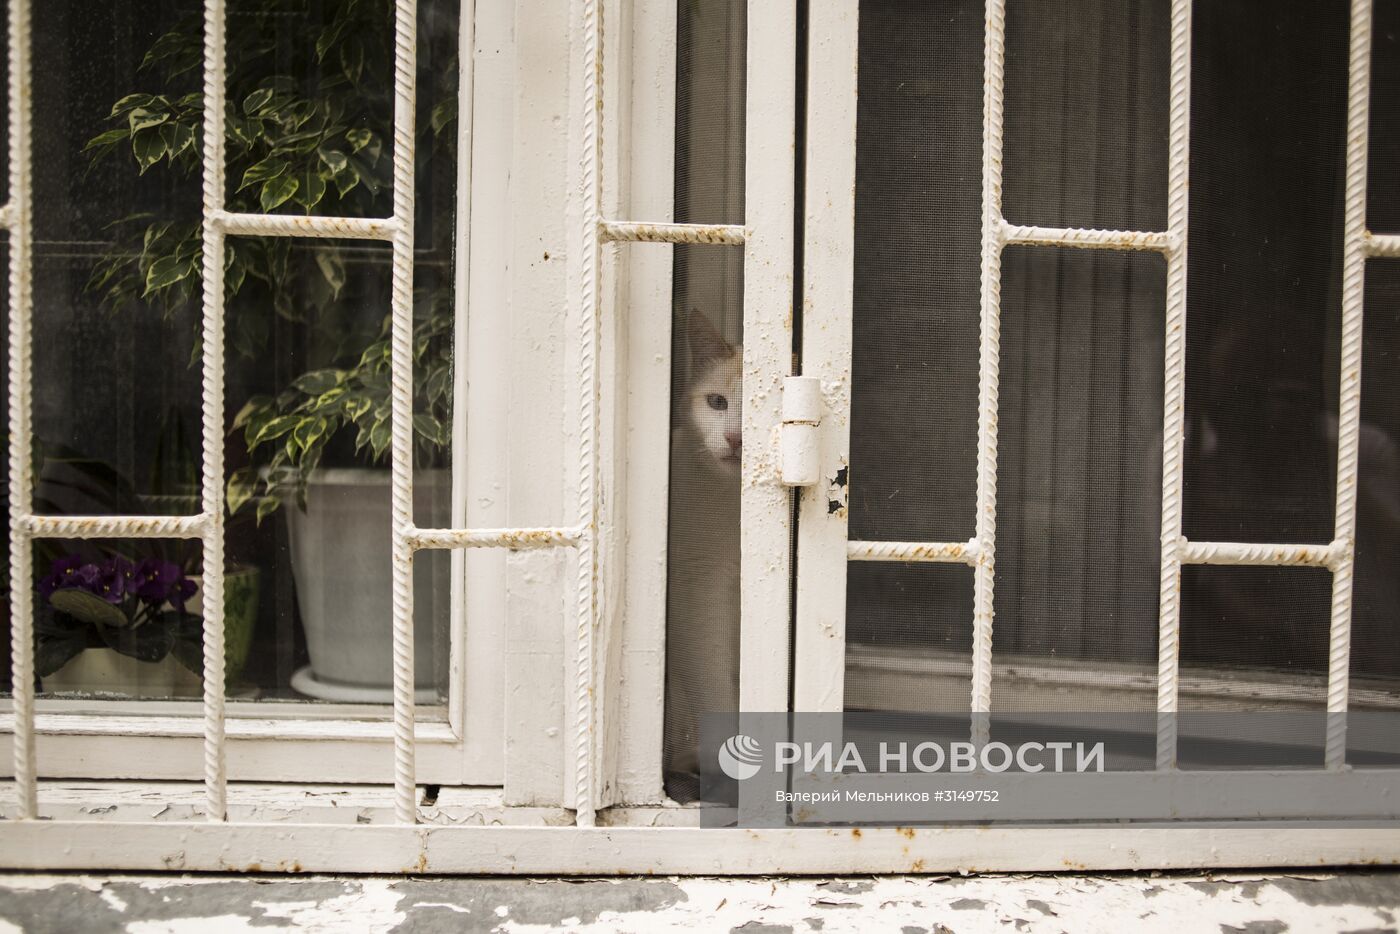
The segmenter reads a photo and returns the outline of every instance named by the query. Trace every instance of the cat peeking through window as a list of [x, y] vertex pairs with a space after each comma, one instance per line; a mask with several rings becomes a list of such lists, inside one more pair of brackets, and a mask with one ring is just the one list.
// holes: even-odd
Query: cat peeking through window
[[703, 313], [693, 311], [681, 318], [683, 345], [677, 344], [678, 376], [671, 439], [671, 479], [668, 567], [665, 732], [666, 789], [672, 798], [683, 802], [698, 797], [697, 757], [700, 718], [707, 713], [736, 712], [738, 705], [740, 527], [739, 518], [742, 405], [742, 346], [729, 343]]

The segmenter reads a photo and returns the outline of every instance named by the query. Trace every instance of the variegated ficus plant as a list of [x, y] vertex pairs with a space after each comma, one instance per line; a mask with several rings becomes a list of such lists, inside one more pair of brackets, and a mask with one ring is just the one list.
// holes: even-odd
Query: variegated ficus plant
[[[245, 0], [230, 9], [227, 40], [227, 210], [238, 212], [268, 212], [370, 217], [391, 214], [393, 10], [384, 0], [324, 0], [311, 35], [304, 32], [308, 6], [301, 0]], [[278, 320], [302, 327], [300, 374], [278, 379], [280, 392], [248, 395], [229, 428], [243, 436], [250, 457], [228, 477], [227, 496], [231, 513], [250, 506], [260, 521], [291, 495], [304, 504], [306, 479], [338, 437], [342, 449], [372, 463], [384, 461], [390, 439], [389, 318], [365, 314], [366, 308], [388, 309], [387, 252], [382, 246], [275, 238], [230, 237], [224, 261], [230, 350], [249, 361], [267, 357]], [[148, 88], [125, 95], [112, 106], [109, 125], [85, 146], [94, 164], [124, 159], [140, 174], [171, 173], [190, 184], [188, 220], [135, 213], [112, 224], [115, 245], [94, 267], [88, 286], [113, 313], [137, 305], [156, 306], [170, 316], [197, 299], [202, 265], [198, 193], [203, 112], [201, 22], [191, 13], [152, 43], [138, 71]], [[440, 460], [447, 441], [452, 378], [450, 270], [419, 268], [414, 320], [415, 432], [421, 457]], [[431, 169], [435, 152], [451, 153], [456, 110], [454, 58], [451, 67], [427, 69], [418, 91], [424, 116], [416, 161], [420, 178]]]

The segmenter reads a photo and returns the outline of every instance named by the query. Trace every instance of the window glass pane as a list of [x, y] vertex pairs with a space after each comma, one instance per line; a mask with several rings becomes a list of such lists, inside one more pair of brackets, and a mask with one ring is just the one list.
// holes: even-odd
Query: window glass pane
[[[230, 104], [226, 206], [233, 211], [363, 217], [386, 216], [392, 214], [393, 3], [380, 0], [287, 3], [283, 0], [232, 0], [228, 5], [226, 96]], [[203, 11], [193, 4], [181, 35], [192, 41], [186, 48], [172, 44], [163, 62], [198, 63], [199, 20]], [[190, 73], [199, 82], [197, 66]]]
[[[202, 357], [201, 337], [201, 250], [202, 4], [182, 2], [92, 4], [57, 0], [34, 10], [34, 55], [45, 75], [35, 83], [35, 207], [34, 418], [38, 512], [59, 514], [194, 514], [200, 510]], [[247, 641], [230, 692], [243, 699], [389, 702], [391, 632], [388, 486], [390, 250], [384, 242], [230, 236], [226, 242], [225, 427], [229, 639]], [[385, 217], [392, 212], [393, 4], [387, 0], [232, 0], [228, 14], [227, 207], [233, 211]], [[419, 4], [414, 331], [415, 522], [426, 527], [450, 523], [457, 20], [456, 2], [427, 0]], [[420, 700], [436, 703], [447, 689], [449, 556], [420, 554], [416, 598]], [[43, 554], [27, 587], [39, 587], [55, 555]], [[138, 541], [117, 552], [134, 563], [148, 557]], [[82, 551], [77, 543], [54, 542], [59, 554]], [[186, 573], [200, 573], [197, 546]]]
[[[1247, 709], [1281, 699], [1296, 705], [1321, 706], [1325, 701], [1330, 615], [1331, 575], [1324, 568], [1199, 566], [1183, 569], [1180, 664], [1184, 686], [1181, 693], [1181, 710]], [[1258, 671], [1255, 681], [1273, 689], [1251, 690], [1238, 679], [1246, 668]], [[1273, 678], [1267, 673], [1280, 673], [1289, 677]]]
[[[1323, 760], [1332, 574], [1320, 568], [1198, 566], [1183, 568], [1179, 665], [1179, 767], [1186, 769], [1218, 767], [1317, 767]], [[1253, 712], [1252, 716], [1223, 716], [1229, 712]]]
[[[676, 244], [673, 255], [672, 427], [670, 451], [667, 576], [667, 654], [664, 755], [667, 794], [678, 801], [690, 801], [698, 794], [696, 756], [699, 720], [705, 714], [738, 710], [739, 592], [739, 472], [742, 390], [743, 247]], [[746, 5], [740, 0], [678, 0], [675, 217], [681, 223], [744, 223], [744, 185]]]
[[[34, 599], [35, 667], [41, 693], [61, 697], [102, 697], [148, 699], [197, 698], [202, 696], [203, 650], [203, 582], [201, 548], [198, 541], [147, 539], [140, 540], [36, 541], [32, 549], [37, 581]], [[245, 668], [257, 619], [258, 575], [256, 570], [226, 575], [226, 682], [232, 696], [246, 695]]]
[[[1187, 341], [1187, 432], [1184, 531], [1189, 539], [1226, 541], [1327, 542], [1333, 535], [1335, 428], [1349, 16], [1347, 2], [1261, 5], [1226, 2], [1199, 3], [1194, 23], [1190, 229]], [[1271, 28], [1259, 28], [1259, 16], [1266, 15]]]
[[1393, 4], [1379, 4], [1374, 6], [1370, 125], [1369, 130], [1369, 157], [1372, 170], [1368, 177], [1368, 198], [1367, 213], [1369, 230], [1381, 233], [1400, 233], [1400, 174], [1392, 170], [1394, 153], [1400, 150], [1400, 9]]
[[1020, 709], [1074, 705], [1073, 709], [1156, 709], [1150, 692], [1067, 693], [1054, 683], [1053, 670], [1071, 672], [1092, 661], [1109, 681], [1155, 673], [1158, 622], [1162, 365], [1165, 267], [1158, 255], [1015, 247], [1006, 252], [1003, 265], [1001, 385], [999, 415], [996, 613], [994, 656], [1001, 665], [1029, 655], [1047, 669], [1044, 685], [999, 693], [997, 698]]
[[[1350, 710], [1393, 710], [1400, 667], [1400, 510], [1400, 260], [1372, 259], [1366, 269], [1357, 504], [1356, 552], [1353, 603]], [[1400, 7], [1386, 3], [1375, 7], [1368, 215], [1370, 229], [1384, 233], [1400, 232], [1400, 172], [1395, 171], [1395, 154], [1400, 143]], [[1368, 745], [1359, 724], [1349, 731], [1349, 758], [1359, 766]]]
[[[1328, 542], [1333, 533], [1349, 5], [1344, 2], [1284, 6], [1200, 0], [1194, 21], [1184, 534], [1198, 541]], [[1154, 709], [1159, 586], [1165, 278], [1160, 255], [1010, 247], [1002, 254], [993, 709]], [[857, 539], [963, 541], [974, 533], [977, 406], [983, 10], [977, 3], [939, 6], [891, 1], [861, 4], [854, 277], [850, 537]], [[1011, 2], [1008, 9], [1004, 213], [1013, 224], [1162, 230], [1165, 218], [1169, 3]], [[1273, 687], [1257, 695], [1315, 703], [1315, 679], [1325, 676], [1330, 577], [1325, 570], [1188, 569], [1183, 576], [1183, 665]], [[1386, 584], [1385, 449], [1392, 434], [1385, 304], [1394, 277], [1370, 265], [1367, 347], [1357, 584], [1359, 672], [1395, 676], [1394, 617], [1400, 598]], [[850, 565], [848, 705], [879, 694], [865, 686], [873, 653], [904, 661], [971, 638], [970, 596], [920, 587], [924, 616], [884, 609], [910, 570]], [[1377, 91], [1373, 123], [1383, 139], [1393, 118], [1393, 30], [1385, 12], [1377, 22]], [[1101, 683], [1096, 696], [1049, 684], [1060, 666]], [[1372, 177], [1391, 176], [1389, 149], [1373, 148]], [[1373, 216], [1385, 217], [1390, 189], [1383, 183], [1370, 199]]]
[[1126, 230], [1163, 230], [1166, 225], [1166, 161], [1170, 40], [1170, 4], [1160, 1], [1125, 3], [1048, 0], [1013, 2], [1007, 5], [1003, 213], [1011, 223]]
[[847, 669], [844, 689], [846, 709], [856, 711], [959, 713], [968, 711], [971, 694], [971, 661], [972, 569], [954, 565], [851, 562], [848, 569]]
[[879, 2], [860, 5], [852, 371], [850, 537], [860, 540], [965, 540], [971, 537], [974, 519], [977, 405], [978, 265], [980, 234], [981, 4], [957, 3], [934, 9], [919, 2]]
[[1357, 512], [1356, 564], [1354, 578], [1351, 670], [1354, 688], [1378, 687], [1394, 692], [1400, 672], [1400, 260], [1373, 260], [1368, 263], [1366, 282]]

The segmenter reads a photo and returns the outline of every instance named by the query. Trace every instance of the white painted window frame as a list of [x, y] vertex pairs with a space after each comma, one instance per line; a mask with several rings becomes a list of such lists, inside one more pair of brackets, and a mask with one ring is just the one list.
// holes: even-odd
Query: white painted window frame
[[[0, 701], [0, 734], [13, 733], [19, 705], [33, 703], [36, 732], [43, 735], [44, 773], [56, 778], [105, 776], [172, 780], [197, 779], [208, 766], [200, 761], [199, 746], [207, 741], [199, 703], [18, 698]], [[223, 706], [227, 777], [237, 780], [374, 782], [384, 780], [383, 759], [394, 745], [393, 710], [382, 706], [339, 704], [279, 704], [227, 701]], [[498, 634], [505, 620], [492, 618], [468, 631], [463, 598], [465, 565], [463, 548], [452, 552], [447, 703], [415, 711], [414, 738], [420, 753], [419, 780], [430, 783], [493, 784], [501, 774], [500, 704], [490, 705], [504, 690]], [[206, 164], [206, 210], [214, 222], [205, 230], [212, 243], [225, 235], [391, 238], [396, 221], [323, 218], [295, 224], [290, 217], [229, 216], [209, 200], [210, 164]], [[200, 538], [205, 547], [222, 533], [206, 518], [212, 514], [206, 498], [202, 515], [167, 521], [151, 517], [31, 518], [27, 538], [58, 533], [74, 537], [175, 535]], [[473, 137], [472, 6], [466, 3], [460, 32], [462, 114], [458, 127], [457, 255], [467, 256], [471, 242], [471, 160]], [[467, 383], [465, 367], [457, 367], [453, 430], [453, 524], [459, 528], [465, 523]], [[214, 384], [222, 378], [221, 345], [206, 345], [204, 452], [206, 490], [215, 471], [219, 438], [210, 439], [211, 405], [222, 405]], [[456, 264], [457, 319], [455, 358], [465, 359], [469, 263]], [[29, 261], [30, 235], [17, 224], [10, 227], [12, 241], [24, 240], [23, 250], [11, 255], [18, 270]], [[10, 156], [17, 170], [29, 172], [20, 143], [12, 143]], [[18, 774], [18, 764], [0, 758], [0, 775]], [[207, 606], [222, 577], [205, 583]], [[469, 703], [482, 713], [468, 721], [464, 712]], [[205, 325], [208, 338], [214, 309], [205, 308]], [[18, 411], [27, 416], [29, 386]], [[441, 547], [425, 536], [417, 547]], [[220, 553], [206, 551], [212, 565]], [[401, 250], [411, 256], [411, 242]]]
[[[501, 783], [506, 805], [564, 805], [586, 827], [600, 804], [659, 798], [660, 705], [633, 702], [630, 717], [617, 713], [623, 692], [608, 690], [599, 668], [614, 669], [623, 642], [606, 635], [622, 618], [609, 601], [622, 580], [617, 498], [602, 507], [604, 484], [622, 489], [621, 447], [603, 450], [609, 439], [626, 439], [617, 399], [629, 371], [603, 356], [603, 344], [623, 346], [615, 311], [622, 255], [604, 242], [744, 244], [751, 283], [745, 314], [751, 331], [769, 336], [748, 353], [746, 551], [787, 553], [788, 497], [769, 455], [791, 343], [792, 80], [793, 10], [780, 7], [770, 26], [787, 50], [764, 79], [782, 117], [767, 136], [788, 142], [788, 159], [752, 159], [757, 186], [785, 194], [765, 203], [765, 236], [746, 225], [714, 226], [612, 220], [623, 188], [621, 146], [602, 144], [626, 136], [631, 94], [613, 95], [623, 120], [601, 125], [601, 8], [583, 1], [572, 40], [581, 66], [563, 87], [579, 119], [571, 121], [570, 232], [565, 239], [571, 340], [552, 333], [544, 345], [571, 353], [577, 415], [564, 426], [578, 475], [564, 484], [576, 498], [575, 522], [526, 526], [471, 495], [540, 472], [489, 459], [511, 444], [508, 408], [490, 391], [492, 379], [508, 367], [498, 354], [520, 336], [502, 330], [500, 308], [533, 283], [512, 271], [504, 297], [490, 251], [504, 216], [546, 207], [515, 190], [491, 203], [489, 186], [463, 185], [459, 217], [458, 293], [479, 310], [458, 330], [459, 374], [477, 375], [455, 417], [458, 475], [467, 481], [449, 529], [416, 529], [410, 509], [408, 318], [410, 311], [415, 0], [397, 0], [394, 215], [388, 218], [309, 218], [231, 214], [223, 209], [223, 0], [205, 0], [205, 218], [203, 511], [187, 518], [31, 516], [25, 452], [30, 444], [28, 146], [29, 113], [21, 106], [28, 76], [29, 4], [13, 0], [16, 125], [11, 150], [18, 193], [10, 210], [15, 235], [12, 418], [18, 498], [12, 501], [13, 573], [30, 575], [28, 541], [39, 536], [200, 538], [213, 571], [205, 579], [206, 684], [203, 722], [180, 714], [193, 705], [69, 702], [37, 712], [32, 680], [32, 595], [25, 591], [14, 607], [15, 685], [10, 716], [16, 817], [37, 815], [37, 735], [42, 733], [45, 776], [205, 780], [207, 817], [217, 822], [226, 815], [231, 745], [235, 780], [384, 781], [389, 775], [372, 748], [393, 748], [394, 811], [401, 822], [414, 823], [417, 783]], [[225, 236], [353, 237], [389, 241], [394, 248], [393, 331], [394, 370], [393, 535], [395, 697], [390, 724], [359, 716], [339, 720], [226, 702], [221, 690], [222, 600], [222, 270], [217, 261]], [[411, 692], [412, 553], [423, 548], [451, 548], [468, 597], [453, 607], [453, 692], [446, 723], [420, 722]], [[527, 81], [550, 74], [549, 61], [521, 43], [510, 50], [522, 58], [490, 91], [508, 90], [510, 102], [487, 127], [464, 106], [462, 180], [474, 182], [503, 155], [495, 140], [511, 142], [504, 163], [514, 171], [549, 135], [529, 123], [531, 105], [555, 106], [558, 87], [530, 87]], [[540, 649], [514, 633], [519, 623], [547, 642], [556, 636], [554, 614], [510, 603], [532, 568], [469, 560], [466, 548], [503, 553], [572, 551], [568, 639], [543, 653], [567, 663], [562, 699], [541, 675]], [[745, 612], [763, 623], [745, 628], [745, 652], [763, 659], [787, 653], [787, 564], [764, 559], [746, 582]], [[765, 665], [747, 664], [743, 695], [759, 707], [786, 703], [786, 671], [773, 678]], [[662, 85], [657, 108], [639, 122], [641, 134], [665, 137], [669, 153], [675, 88]], [[463, 646], [469, 658], [506, 659], [500, 677], [471, 679], [465, 703], [460, 692]], [[653, 687], [661, 688], [663, 612], [645, 622], [654, 646], [646, 660]], [[660, 263], [636, 262], [657, 298], [669, 291], [669, 256]], [[669, 181], [654, 173], [641, 195], [670, 216]], [[651, 6], [637, 14], [645, 23], [674, 38], [674, 16]], [[464, 708], [479, 709], [488, 727], [463, 743]], [[469, 3], [463, 31], [464, 61], [474, 61], [475, 12]], [[495, 37], [509, 44], [522, 21], [523, 1]], [[665, 466], [664, 430], [649, 445], [653, 465]], [[473, 100], [474, 68], [463, 68], [463, 100]], [[488, 721], [497, 711], [512, 725], [503, 737]], [[647, 338], [669, 340], [669, 314]], [[621, 762], [616, 748], [623, 733], [636, 733]], [[506, 517], [499, 525], [473, 525], [481, 513]], [[598, 781], [602, 760], [620, 783]], [[648, 326], [658, 324], [654, 306], [645, 310]], [[645, 775], [628, 785], [628, 769]]]
[[[530, 224], [540, 200], [562, 194], [567, 207], [565, 328], [575, 352], [565, 371], [575, 405], [563, 427], [582, 474], [564, 479], [579, 524], [508, 531], [415, 530], [405, 509], [406, 447], [395, 433], [396, 681], [393, 785], [365, 788], [227, 783], [225, 709], [221, 691], [206, 691], [205, 785], [36, 782], [31, 697], [16, 692], [16, 797], [0, 826], [0, 863], [16, 868], [201, 869], [368, 872], [672, 873], [829, 872], [1176, 867], [1396, 861], [1400, 850], [1394, 824], [1364, 830], [1215, 824], [1205, 827], [918, 828], [705, 830], [684, 824], [694, 813], [659, 800], [660, 708], [664, 667], [664, 517], [655, 519], [658, 490], [664, 497], [664, 436], [640, 437], [667, 425], [668, 416], [648, 391], [669, 381], [669, 250], [609, 241], [744, 243], [745, 251], [745, 381], [741, 707], [750, 711], [787, 709], [789, 496], [774, 466], [781, 383], [791, 367], [796, 0], [750, 0], [748, 15], [747, 217], [742, 226], [715, 228], [669, 223], [675, 5], [623, 0], [572, 0], [564, 53], [549, 21], [550, 0], [516, 0], [513, 11], [482, 3], [478, 27], [493, 13], [517, 44], [508, 48], [480, 35], [481, 61], [520, 58], [493, 77], [513, 149], [497, 149], [479, 112], [470, 148], [475, 174], [494, 163], [537, 169], [548, 162], [563, 100], [569, 140], [566, 177], [544, 192], [510, 191], [504, 207], [485, 186], [473, 196], [468, 231], [489, 231], [511, 245], [493, 255], [484, 236], [471, 237], [468, 291], [475, 303], [500, 295], [496, 263], [510, 264], [513, 287], [537, 231], [506, 231], [496, 223]], [[536, 545], [552, 549], [512, 553], [495, 579], [509, 631], [482, 629], [475, 637], [505, 646], [506, 730], [503, 792], [445, 789], [431, 805], [414, 801], [425, 748], [415, 742], [404, 580], [414, 546]], [[27, 0], [10, 0], [12, 203], [1, 215], [12, 234], [12, 350], [27, 343], [28, 230]], [[855, 3], [812, 4], [810, 73], [815, 88], [829, 77], [821, 62], [853, 68], [853, 47], [838, 27]], [[219, 177], [207, 163], [208, 237], [281, 222], [216, 214]], [[412, 201], [396, 198], [395, 222], [350, 222], [405, 249]], [[219, 483], [205, 484], [205, 511], [183, 531], [210, 536], [220, 519]], [[27, 430], [25, 354], [19, 352], [12, 426]], [[528, 344], [535, 296], [515, 293], [502, 305], [530, 320], [509, 341]], [[38, 530], [13, 497], [12, 535], [22, 541]], [[210, 671], [222, 661], [217, 609], [207, 630]], [[542, 576], [555, 597], [530, 607], [526, 579]], [[468, 361], [493, 347], [469, 319]], [[411, 35], [413, 0], [398, 0], [400, 42]], [[490, 565], [472, 568], [473, 550], [462, 561], [468, 582], [490, 582]], [[526, 471], [524, 490], [549, 497], [540, 469]], [[799, 664], [798, 707], [808, 707], [811, 672]], [[17, 613], [16, 655], [28, 653], [28, 621]], [[464, 419], [489, 408], [490, 397], [468, 394]], [[850, 229], [839, 224], [821, 228], [837, 251]], [[412, 81], [411, 69], [399, 68], [399, 116]], [[558, 693], [511, 708], [519, 691], [554, 691]], [[804, 297], [808, 315], [821, 314], [819, 284]], [[406, 356], [395, 343], [396, 380], [405, 378]], [[554, 273], [533, 271], [524, 279], [550, 287]], [[476, 502], [452, 518], [471, 529]], [[218, 325], [217, 299], [206, 307], [206, 328]], [[798, 656], [808, 654], [805, 622], [798, 628]], [[33, 658], [18, 657], [17, 681], [22, 682]], [[206, 447], [221, 427], [206, 416]], [[210, 17], [220, 16], [223, 0], [205, 0]], [[216, 38], [207, 50], [216, 64], [223, 51]], [[808, 217], [809, 252], [820, 235]], [[406, 321], [400, 291], [395, 325]]]

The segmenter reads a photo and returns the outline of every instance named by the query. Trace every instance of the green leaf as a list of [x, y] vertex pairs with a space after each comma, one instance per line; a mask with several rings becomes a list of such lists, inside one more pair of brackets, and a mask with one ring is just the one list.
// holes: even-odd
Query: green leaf
[[255, 447], [263, 442], [275, 439], [294, 429], [303, 420], [298, 416], [280, 416], [271, 419], [249, 438], [248, 444], [250, 448]]
[[236, 430], [244, 426], [256, 412], [267, 407], [272, 401], [270, 397], [263, 395], [256, 395], [249, 398], [243, 407], [237, 414], [231, 426], [231, 430]]
[[134, 109], [128, 114], [129, 128], [133, 135], [146, 128], [158, 126], [166, 122], [170, 117], [170, 112], [166, 109], [156, 109], [149, 106], [142, 106]]
[[278, 109], [272, 116], [288, 130], [298, 130], [316, 113], [316, 106], [313, 102], [306, 100], [291, 100]]
[[357, 174], [347, 166], [347, 168], [337, 173], [334, 177], [339, 197], [343, 198], [347, 196], [353, 189], [359, 185], [359, 178]]
[[145, 282], [146, 286], [142, 296], [144, 298], [157, 291], [167, 288], [177, 282], [188, 277], [193, 271], [193, 264], [174, 255], [159, 257], [148, 269]]
[[156, 222], [149, 225], [143, 233], [143, 251], [150, 251], [153, 245], [168, 233], [172, 226], [172, 222]]
[[450, 365], [443, 365], [431, 370], [425, 383], [425, 393], [430, 401], [436, 401], [445, 397], [450, 389], [450, 382], [452, 375], [452, 369]]
[[350, 130], [345, 133], [346, 140], [351, 144], [352, 152], [358, 152], [373, 141], [374, 137], [373, 132], [367, 129], [360, 128]]
[[418, 434], [430, 442], [437, 444], [446, 443], [446, 430], [440, 421], [433, 416], [425, 413], [414, 414], [413, 421], [414, 427]]
[[379, 180], [375, 178], [370, 167], [357, 158], [349, 159], [350, 169], [355, 175], [373, 194], [377, 194], [381, 188]]
[[181, 665], [196, 675], [203, 677], [203, 652], [202, 619], [186, 614], [179, 625], [174, 628], [174, 637], [170, 652]]
[[317, 148], [322, 134], [321, 129], [316, 128], [286, 134], [275, 141], [274, 152], [308, 153]]
[[325, 419], [320, 417], [302, 422], [295, 430], [292, 436], [303, 451], [307, 450], [319, 440], [325, 433], [330, 423]]
[[166, 145], [158, 130], [154, 128], [147, 128], [131, 136], [133, 154], [140, 168], [141, 175], [160, 160], [166, 153]]
[[297, 378], [292, 384], [298, 390], [309, 395], [318, 396], [337, 386], [345, 376], [344, 372], [333, 368], [328, 368], [309, 372]]
[[309, 211], [313, 209], [324, 197], [327, 187], [325, 179], [321, 177], [314, 168], [308, 168], [299, 175], [300, 187], [295, 197], [296, 201]]
[[[344, 405], [344, 410], [346, 417], [353, 421], [357, 422], [371, 409], [373, 404], [371, 400], [367, 398], [359, 397], [361, 398], [348, 399]], [[366, 434], [366, 441], [368, 437]]]
[[330, 25], [323, 29], [316, 43], [316, 59], [318, 63], [324, 60], [326, 54], [339, 38], [340, 36], [353, 21], [351, 17], [342, 16], [338, 18]]
[[235, 295], [239, 292], [245, 280], [248, 269], [247, 262], [236, 249], [230, 249], [226, 265], [225, 286], [228, 294]]
[[334, 298], [338, 298], [346, 282], [346, 271], [344, 261], [337, 251], [322, 250], [315, 253], [316, 262]]
[[310, 411], [317, 413], [326, 413], [334, 408], [341, 407], [341, 402], [350, 392], [343, 386], [337, 386], [316, 398], [311, 406]]
[[432, 109], [430, 116], [430, 127], [434, 134], [438, 134], [449, 124], [456, 120], [458, 110], [455, 96], [441, 102]]
[[326, 146], [316, 147], [316, 152], [332, 173], [343, 172], [351, 158], [336, 148]]
[[245, 97], [243, 104], [244, 112], [249, 115], [253, 115], [263, 110], [271, 100], [275, 89], [264, 87], [256, 90]]
[[300, 187], [297, 179], [284, 175], [270, 181], [263, 185], [260, 197], [261, 206], [263, 211], [271, 211], [284, 203], [296, 193]]
[[234, 349], [246, 359], [256, 359], [266, 354], [271, 323], [265, 314], [238, 314], [233, 317], [231, 338]]
[[144, 662], [157, 662], [165, 658], [170, 652], [174, 642], [173, 627], [161, 617], [142, 625], [118, 629], [100, 625], [97, 630], [109, 647], [121, 654]]
[[319, 158], [334, 173], [341, 173], [348, 165], [348, 156], [340, 150], [322, 145], [317, 150]]
[[352, 36], [340, 49], [340, 62], [342, 70], [348, 80], [358, 87], [363, 73], [365, 59], [365, 51], [363, 43], [358, 37]]
[[259, 500], [256, 511], [256, 521], [259, 526], [263, 519], [275, 512], [280, 507], [280, 501], [275, 497], [269, 496]]
[[121, 609], [95, 594], [82, 590], [70, 588], [55, 591], [49, 598], [49, 602], [55, 609], [76, 619], [91, 623], [102, 623], [111, 627], [126, 627], [129, 621]]
[[110, 146], [130, 136], [130, 129], [122, 127], [108, 130], [90, 139], [84, 148], [85, 151], [106, 146]]
[[379, 460], [390, 443], [391, 437], [391, 428], [390, 419], [386, 418], [376, 422], [370, 432], [369, 441], [374, 459]]
[[166, 142], [169, 154], [172, 159], [195, 146], [195, 133], [193, 127], [182, 123], [171, 122], [161, 126], [162, 139]]
[[369, 160], [370, 165], [377, 165], [382, 154], [383, 148], [383, 142], [381, 137], [376, 134], [372, 134], [368, 143], [360, 152], [361, 155]]
[[109, 116], [113, 118], [118, 116], [133, 108], [146, 105], [154, 100], [153, 95], [142, 93], [134, 93], [121, 98], [114, 104]]
[[157, 62], [189, 54], [195, 50], [195, 41], [190, 35], [178, 30], [172, 30], [162, 35], [151, 47], [144, 56], [140, 67], [144, 69]]
[[256, 488], [256, 474], [252, 468], [245, 467], [235, 471], [229, 478], [226, 489], [226, 498], [228, 511], [230, 515], [236, 514], [252, 497]]
[[74, 625], [62, 626], [54, 625], [44, 626], [36, 620], [36, 633], [34, 659], [35, 672], [42, 678], [54, 673], [88, 647], [87, 637], [90, 627], [86, 625], [78, 626]]
[[288, 169], [288, 162], [280, 157], [270, 156], [247, 168], [239, 187], [239, 191], [256, 184], [266, 182], [283, 174]]

